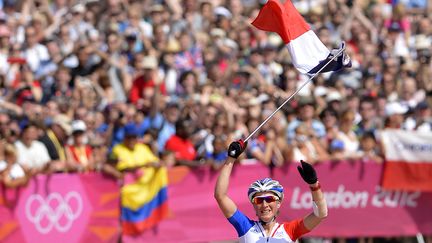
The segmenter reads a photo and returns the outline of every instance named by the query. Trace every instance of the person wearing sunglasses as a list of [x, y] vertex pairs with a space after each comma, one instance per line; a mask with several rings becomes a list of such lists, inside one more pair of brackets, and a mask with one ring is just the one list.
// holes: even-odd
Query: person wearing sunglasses
[[214, 196], [220, 208], [224, 215], [237, 231], [239, 238], [239, 242], [295, 242], [298, 238], [314, 229], [327, 215], [327, 205], [320, 187], [315, 170], [308, 162], [301, 161], [301, 166], [298, 166], [298, 171], [305, 182], [308, 183], [311, 190], [313, 202], [313, 211], [304, 217], [292, 221], [280, 223], [276, 221], [284, 196], [284, 190], [282, 185], [276, 180], [269, 178], [260, 179], [252, 183], [248, 190], [248, 198], [255, 210], [258, 220], [256, 221], [250, 219], [238, 209], [235, 203], [228, 195], [229, 180], [234, 163], [243, 152], [247, 145], [242, 139], [231, 143], [228, 149], [228, 157], [221, 170], [215, 186]]

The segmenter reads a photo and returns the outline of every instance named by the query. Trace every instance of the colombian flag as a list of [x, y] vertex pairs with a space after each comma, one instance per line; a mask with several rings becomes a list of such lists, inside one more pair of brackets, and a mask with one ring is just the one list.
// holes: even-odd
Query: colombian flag
[[127, 184], [122, 188], [121, 193], [122, 197], [121, 202], [122, 207], [121, 214], [123, 234], [128, 235], [136, 235], [141, 233], [145, 230], [154, 226], [168, 215], [167, 189], [168, 181], [167, 171], [166, 167], [162, 167], [158, 168], [150, 168], [140, 169], [137, 174], [130, 174], [129, 177], [132, 177], [131, 183]]

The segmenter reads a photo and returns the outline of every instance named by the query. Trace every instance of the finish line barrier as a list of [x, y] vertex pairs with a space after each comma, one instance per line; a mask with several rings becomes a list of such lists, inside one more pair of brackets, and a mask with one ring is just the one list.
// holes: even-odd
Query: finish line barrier
[[[100, 174], [66, 174], [40, 175], [32, 179], [26, 188], [12, 189], [0, 188], [0, 242], [116, 242], [120, 236], [119, 213], [119, 187], [115, 181]], [[432, 234], [432, 193], [419, 192], [383, 191], [380, 186], [382, 164], [343, 161], [336, 163], [322, 163], [315, 165], [329, 208], [329, 217], [307, 236], [327, 237], [394, 236], [413, 236], [419, 233], [427, 235]], [[168, 196], [170, 216], [152, 229], [137, 237], [123, 237], [123, 242], [207, 242], [233, 239], [237, 238], [235, 230], [222, 215], [213, 197], [213, 191], [218, 173], [206, 167], [193, 169], [185, 167], [176, 167], [169, 170], [169, 179]], [[298, 174], [295, 164], [291, 164], [272, 170], [260, 164], [235, 166], [230, 182], [229, 195], [243, 212], [254, 220], [255, 215], [247, 197], [247, 188], [255, 179], [269, 177], [279, 180], [285, 189], [285, 197], [278, 220], [280, 222], [304, 216], [312, 211], [312, 203], [309, 189]]]

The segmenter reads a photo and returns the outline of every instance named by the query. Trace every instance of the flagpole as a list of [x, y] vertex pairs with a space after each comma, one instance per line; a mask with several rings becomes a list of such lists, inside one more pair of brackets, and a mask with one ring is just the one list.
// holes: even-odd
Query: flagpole
[[244, 141], [245, 142], [247, 142], [255, 133], [261, 129], [261, 127], [265, 125], [282, 107], [287, 103], [297, 94], [308, 84], [330, 63], [342, 54], [343, 50], [344, 52], [346, 48], [345, 44], [336, 54], [324, 65], [314, 74], [306, 81], [293, 93], [271, 114], [253, 131], [252, 131]]

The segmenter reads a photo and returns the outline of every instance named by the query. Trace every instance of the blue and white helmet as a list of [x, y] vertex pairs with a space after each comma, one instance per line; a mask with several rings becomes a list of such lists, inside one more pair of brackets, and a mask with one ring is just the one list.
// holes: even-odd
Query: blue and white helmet
[[252, 202], [254, 197], [256, 193], [263, 192], [271, 192], [275, 194], [282, 202], [283, 196], [284, 198], [283, 190], [283, 186], [276, 180], [274, 180], [270, 178], [263, 178], [265, 179], [258, 180], [251, 184], [248, 191], [248, 196], [250, 201]]

